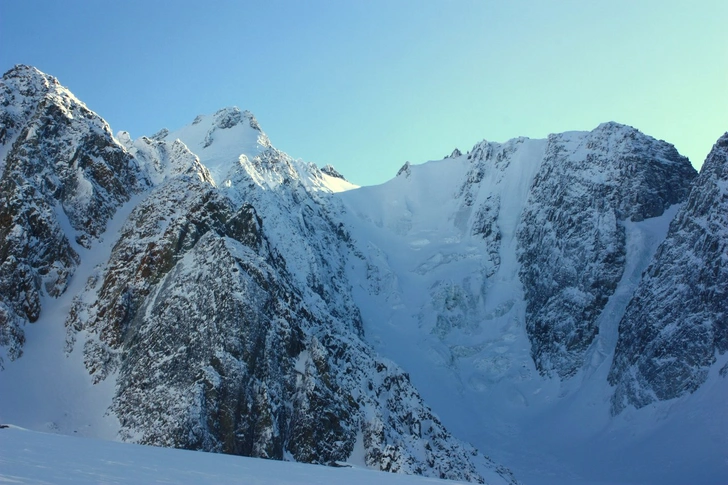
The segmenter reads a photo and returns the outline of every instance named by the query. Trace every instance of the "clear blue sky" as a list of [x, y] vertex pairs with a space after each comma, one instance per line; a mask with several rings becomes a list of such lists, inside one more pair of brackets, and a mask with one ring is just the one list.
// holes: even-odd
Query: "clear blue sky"
[[321, 164], [331, 163], [354, 183], [365, 185], [380, 183], [392, 177], [405, 161], [416, 163], [441, 158], [457, 146], [465, 152], [482, 139], [501, 141], [520, 135], [538, 138], [564, 130], [590, 130], [602, 121], [617, 120], [672, 143], [698, 167], [717, 138], [728, 129], [728, 1], [588, 0], [332, 0], [204, 1], [0, 0], [0, 70], [4, 72], [17, 63], [31, 64], [56, 77], [117, 130], [127, 130], [135, 137], [187, 125], [196, 115], [232, 105], [253, 111], [274, 145], [295, 157]]

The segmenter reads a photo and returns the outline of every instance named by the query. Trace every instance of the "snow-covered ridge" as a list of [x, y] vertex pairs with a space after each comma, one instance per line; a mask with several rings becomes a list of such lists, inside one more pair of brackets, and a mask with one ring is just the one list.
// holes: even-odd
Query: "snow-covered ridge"
[[121, 131], [117, 135], [117, 139], [132, 156], [143, 166], [153, 185], [159, 185], [177, 175], [186, 174], [195, 174], [203, 181], [214, 184], [212, 176], [207, 168], [201, 164], [199, 158], [193, 153], [188, 148], [183, 142], [177, 139], [170, 143], [153, 138], [143, 137], [136, 140], [131, 139], [129, 133]]
[[260, 186], [270, 189], [293, 177], [305, 184], [308, 188], [333, 192], [349, 190], [358, 187], [345, 180], [343, 176], [330, 166], [322, 170], [312, 164], [296, 160], [277, 150], [273, 147], [267, 135], [263, 132], [253, 114], [235, 107], [222, 108], [212, 115], [198, 115], [191, 124], [174, 131], [163, 130], [151, 137], [153, 140], [171, 142], [179, 139], [197, 156], [208, 171], [217, 186], [229, 188], [234, 177], [241, 167], [249, 173]]
[[198, 115], [192, 123], [174, 131], [165, 130], [152, 137], [157, 140], [171, 142], [179, 139], [195, 154], [201, 159], [210, 172], [215, 183], [219, 185], [223, 183], [241, 156], [252, 159], [271, 147], [270, 140], [261, 130], [254, 116], [249, 111], [241, 111], [237, 106], [222, 109], [211, 115]]

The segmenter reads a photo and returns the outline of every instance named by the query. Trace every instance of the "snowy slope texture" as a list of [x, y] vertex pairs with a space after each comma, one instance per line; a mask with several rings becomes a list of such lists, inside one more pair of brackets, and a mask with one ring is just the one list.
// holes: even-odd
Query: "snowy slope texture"
[[0, 470], [0, 483], [72, 485], [96, 485], [104, 483], [119, 485], [133, 485], [157, 483], [167, 483], [179, 485], [214, 485], [240, 483], [248, 485], [372, 485], [454, 485], [464, 482], [441, 481], [436, 479], [379, 472], [356, 466], [326, 467], [297, 463], [289, 463], [208, 453], [196, 453], [187, 451], [36, 432], [13, 426], [0, 427], [0, 454], [3, 466]]
[[[484, 141], [478, 144], [465, 156], [456, 149], [450, 157], [424, 171], [424, 167], [409, 167], [411, 185], [406, 188], [404, 199], [408, 214], [406, 219], [399, 219], [397, 231], [406, 236], [417, 262], [413, 272], [417, 274], [423, 298], [417, 312], [417, 325], [439, 339], [434, 348], [445, 343], [448, 349], [450, 365], [457, 369], [458, 361], [467, 361], [486, 370], [495, 379], [502, 377], [504, 368], [510, 367], [513, 354], [493, 356], [494, 347], [504, 348], [496, 329], [510, 326], [516, 312], [511, 312], [517, 294], [512, 286], [516, 276], [510, 261], [502, 268], [502, 258], [509, 258], [506, 247], [510, 247], [532, 174], [538, 168], [543, 151], [543, 142], [519, 137], [502, 144]], [[443, 211], [438, 214], [429, 206], [434, 197], [443, 198], [435, 204]], [[437, 197], [432, 194], [436, 191], [442, 192]]]
[[307, 304], [331, 315], [337, 323], [355, 335], [362, 336], [362, 326], [360, 312], [351, 295], [350, 285], [345, 273], [347, 249], [350, 245], [349, 235], [339, 218], [342, 209], [332, 197], [331, 183], [338, 187], [339, 179], [321, 172], [316, 166], [291, 159], [288, 155], [271, 147], [251, 159], [240, 157], [238, 167], [227, 184], [227, 194], [238, 205], [247, 201], [256, 207], [266, 224], [266, 231], [274, 252], [282, 259], [297, 288], [301, 289]]
[[[344, 269], [348, 235], [333, 219], [338, 206], [329, 200], [333, 187], [341, 187], [341, 180], [294, 159], [270, 146], [237, 145], [234, 138], [224, 142], [207, 134], [236, 127], [211, 128], [204, 123], [220, 123], [217, 117], [199, 117], [193, 126], [180, 130], [188, 139], [169, 143], [164, 135], [132, 142], [120, 134], [129, 151], [152, 167], [150, 177], [161, 182], [131, 213], [105, 267], [100, 268], [75, 303], [67, 320], [69, 352], [80, 338], [87, 368], [96, 381], [116, 379], [117, 389], [111, 409], [120, 421], [122, 439], [149, 444], [317, 463], [353, 460], [381, 470], [490, 483], [513, 482], [510, 472], [451, 436], [423, 401], [406, 376], [394, 363], [378, 358], [362, 338], [361, 321]], [[208, 176], [205, 158], [190, 157], [184, 146], [201, 146], [212, 159], [218, 179]], [[264, 134], [246, 122], [242, 134], [255, 130], [258, 141]], [[219, 112], [235, 113], [233, 107]]]
[[207, 168], [201, 164], [199, 158], [189, 150], [185, 144], [177, 139], [170, 143], [152, 138], [142, 137], [136, 140], [132, 140], [128, 132], [121, 131], [117, 135], [118, 140], [146, 171], [147, 175], [154, 186], [159, 185], [166, 180], [180, 174], [195, 175], [202, 180], [212, 184], [212, 177]]
[[[709, 369], [716, 361], [716, 357], [728, 351], [728, 132], [718, 140], [706, 160], [685, 204], [671, 223], [667, 237], [652, 260], [619, 325], [619, 337], [608, 381], [616, 387], [612, 402], [612, 411], [618, 413], [628, 405], [642, 407], [654, 401], [672, 399], [695, 391], [707, 378]], [[725, 377], [728, 367], [722, 367], [720, 374]]]
[[218, 110], [214, 115], [198, 115], [191, 124], [173, 132], [164, 129], [152, 136], [155, 140], [173, 142], [178, 139], [185, 143], [189, 149], [203, 160], [206, 167], [211, 173], [216, 185], [221, 185], [227, 177], [230, 170], [235, 170], [233, 162], [241, 155], [252, 158], [271, 146], [269, 139], [262, 131], [253, 114], [248, 111], [242, 111], [236, 107], [229, 107]]
[[118, 206], [144, 187], [147, 182], [133, 158], [115, 141], [107, 124], [76, 98], [54, 78], [28, 66], [17, 66], [5, 74], [0, 82], [0, 291], [0, 347], [11, 360], [21, 355], [24, 337], [23, 324], [37, 320], [40, 310], [40, 298], [43, 293], [56, 297], [64, 292], [79, 261], [77, 247], [88, 248], [101, 233]]
[[696, 174], [687, 159], [679, 154], [672, 145], [649, 137], [633, 128], [613, 123], [604, 123], [590, 133], [567, 133], [550, 136], [542, 165], [534, 180], [518, 231], [520, 272], [526, 299], [526, 326], [536, 367], [542, 374], [570, 378], [582, 367], [586, 351], [598, 333], [598, 318], [622, 277], [626, 255], [624, 222], [629, 219], [635, 222], [661, 215], [666, 208], [685, 199]]

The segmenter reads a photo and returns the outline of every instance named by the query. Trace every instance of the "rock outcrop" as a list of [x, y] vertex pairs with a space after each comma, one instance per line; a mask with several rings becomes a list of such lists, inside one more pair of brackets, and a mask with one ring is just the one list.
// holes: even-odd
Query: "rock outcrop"
[[696, 173], [686, 158], [679, 155], [673, 146], [644, 135], [633, 128], [606, 122], [590, 133], [570, 133], [550, 136], [542, 165], [534, 180], [518, 232], [520, 271], [527, 305], [526, 323], [536, 367], [541, 373], [566, 378], [573, 376], [582, 365], [585, 352], [598, 333], [597, 319], [622, 277], [626, 257], [624, 220], [638, 221], [661, 215], [667, 207], [685, 200]]
[[672, 222], [666, 239], [658, 249], [631, 301], [619, 325], [619, 338], [608, 381], [616, 387], [612, 402], [612, 411], [617, 414], [627, 405], [641, 407], [655, 401], [675, 398], [694, 391], [706, 380], [709, 369], [719, 355], [728, 351], [728, 133], [718, 140], [706, 160], [685, 204]]
[[78, 248], [88, 248], [104, 230], [108, 221], [119, 206], [147, 185], [147, 179], [135, 161], [113, 137], [107, 124], [54, 79], [32, 67], [18, 66], [5, 73], [0, 83], [0, 152], [2, 156], [0, 164], [0, 338], [0, 345], [11, 360], [21, 355], [24, 337], [23, 326], [38, 319], [41, 311], [40, 299], [43, 293], [55, 298], [64, 292], [79, 262]]

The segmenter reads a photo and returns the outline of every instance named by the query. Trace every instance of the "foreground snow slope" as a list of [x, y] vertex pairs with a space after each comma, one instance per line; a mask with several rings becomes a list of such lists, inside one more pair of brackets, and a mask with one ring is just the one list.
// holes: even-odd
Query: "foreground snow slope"
[[[242, 483], [249, 485], [325, 485], [329, 484], [368, 485], [375, 483], [382, 485], [454, 484], [459, 482], [407, 475], [393, 474], [366, 469], [355, 463], [347, 464], [339, 468], [163, 448], [36, 432], [10, 426], [0, 430], [0, 482], [23, 484], [81, 485], [86, 484], [140, 485], [150, 483], [172, 483], [178, 485], [216, 485]], [[604, 477], [591, 480], [564, 479], [544, 473], [529, 477], [526, 485], [552, 485], [574, 483], [582, 485], [631, 485], [662, 482], [648, 482], [638, 473], [624, 480], [615, 480]], [[706, 485], [723, 483], [708, 474], [709, 470], [697, 470], [695, 475], [680, 475], [681, 483], [692, 483]], [[658, 434], [644, 444], [651, 445], [662, 438]], [[669, 474], [671, 467], [667, 462], [665, 474]]]
[[242, 483], [249, 485], [319, 485], [334, 484], [367, 485], [374, 483], [382, 485], [454, 484], [458, 482], [380, 472], [352, 466], [338, 468], [216, 454], [194, 452], [42, 433], [12, 427], [0, 430], [0, 479], [1, 483], [72, 485], [92, 484], [137, 485], [152, 483], [172, 483], [178, 485], [216, 485]]

